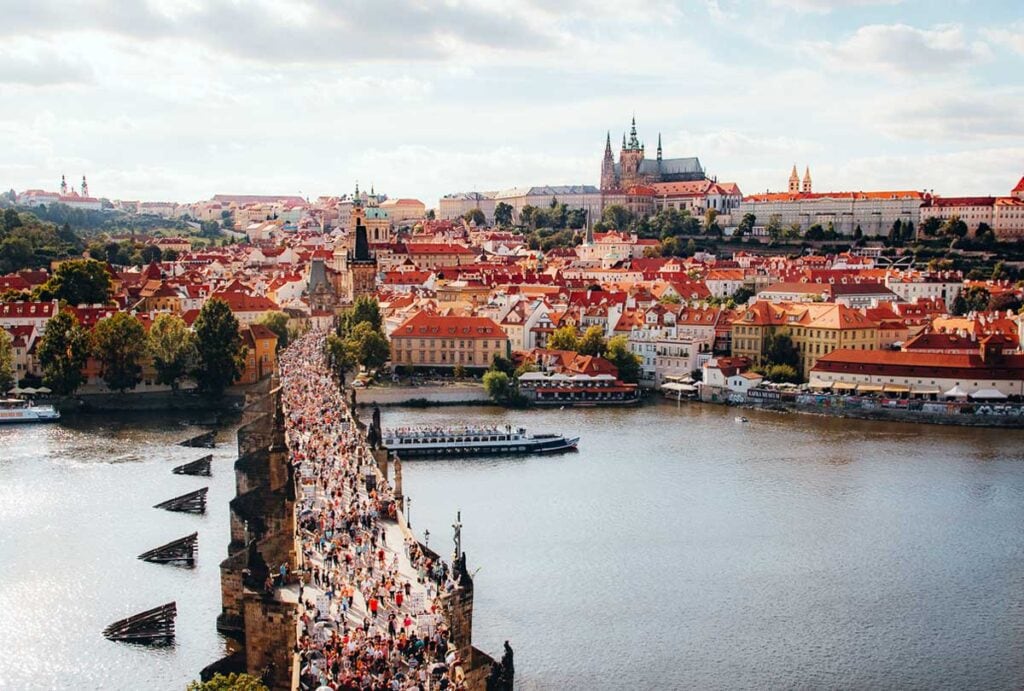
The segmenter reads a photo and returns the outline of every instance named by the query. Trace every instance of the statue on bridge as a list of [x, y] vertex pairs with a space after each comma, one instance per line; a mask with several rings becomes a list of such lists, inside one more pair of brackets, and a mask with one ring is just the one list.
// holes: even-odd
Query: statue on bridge
[[513, 651], [507, 639], [504, 644], [504, 654], [501, 660], [494, 662], [491, 666], [490, 671], [486, 680], [486, 691], [512, 691], [514, 680], [514, 672]]

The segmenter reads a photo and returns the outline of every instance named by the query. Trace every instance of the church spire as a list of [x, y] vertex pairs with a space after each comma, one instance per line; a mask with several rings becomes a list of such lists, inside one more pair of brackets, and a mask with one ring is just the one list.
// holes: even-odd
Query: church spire
[[789, 180], [789, 193], [799, 193], [800, 189], [800, 179], [797, 170], [796, 164], [794, 164], [792, 170]]
[[81, 197], [89, 197], [88, 186], [85, 174], [82, 178], [81, 189]]
[[612, 153], [610, 141], [610, 129], [606, 136], [606, 142], [605, 157], [611, 157]]
[[660, 131], [658, 135], [657, 154], [657, 160], [661, 162], [663, 153], [662, 148], [661, 134]]
[[802, 184], [802, 192], [808, 194], [812, 193], [812, 179], [809, 170], [809, 166], [807, 166], [805, 172]]
[[68, 192], [68, 187], [65, 175], [62, 174], [62, 176], [60, 188], [60, 192], [62, 196], [66, 196]]

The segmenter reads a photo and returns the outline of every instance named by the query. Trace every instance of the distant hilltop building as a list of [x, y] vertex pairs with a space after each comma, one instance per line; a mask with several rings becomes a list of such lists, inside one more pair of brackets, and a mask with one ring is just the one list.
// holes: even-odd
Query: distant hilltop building
[[90, 196], [86, 176], [82, 176], [80, 192], [70, 188], [66, 180], [66, 176], [61, 176], [60, 192], [50, 192], [38, 189], [28, 190], [17, 195], [17, 203], [26, 206], [43, 206], [59, 203], [76, 209], [91, 210], [102, 210], [102, 200]]
[[604, 155], [601, 168], [601, 192], [608, 192], [622, 190], [665, 182], [686, 182], [707, 180], [706, 175], [697, 157], [664, 159], [660, 133], [659, 133], [655, 160], [646, 158], [645, 146], [637, 136], [635, 116], [632, 121], [628, 141], [624, 133], [618, 163], [614, 160], [611, 145], [610, 130], [607, 135]]

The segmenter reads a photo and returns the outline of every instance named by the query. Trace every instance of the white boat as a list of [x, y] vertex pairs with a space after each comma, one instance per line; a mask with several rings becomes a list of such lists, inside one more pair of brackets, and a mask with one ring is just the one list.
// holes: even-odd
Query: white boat
[[419, 427], [385, 430], [383, 434], [383, 443], [387, 449], [396, 453], [402, 458], [419, 457], [435, 457], [494, 454], [533, 454], [556, 453], [575, 450], [580, 439], [551, 434], [527, 435], [524, 428], [482, 426], [446, 427]]
[[0, 403], [0, 424], [9, 423], [44, 422], [52, 422], [60, 419], [60, 414], [52, 405], [34, 405], [30, 401], [19, 399], [2, 399]]
[[749, 422], [748, 418], [744, 416], [737, 416], [733, 419], [738, 423], [745, 423]]

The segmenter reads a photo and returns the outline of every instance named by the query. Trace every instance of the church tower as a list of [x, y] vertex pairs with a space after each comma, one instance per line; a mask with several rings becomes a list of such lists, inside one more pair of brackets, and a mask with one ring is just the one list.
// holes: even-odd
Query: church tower
[[606, 136], [606, 145], [601, 167], [600, 190], [607, 191], [617, 189], [617, 184], [614, 167], [614, 161], [610, 141], [610, 130]]
[[377, 263], [375, 255], [370, 253], [366, 227], [359, 221], [355, 229], [355, 241], [354, 252], [349, 255], [348, 260], [349, 282], [352, 300], [362, 296], [373, 295], [376, 290]]
[[800, 191], [800, 178], [798, 174], [796, 165], [794, 163], [789, 180], [788, 192], [792, 194], [798, 194]]
[[620, 188], [626, 189], [643, 183], [640, 170], [644, 157], [644, 150], [637, 136], [636, 124], [634, 115], [631, 123], [630, 136], [627, 144], [624, 140], [624, 145], [620, 155]]
[[86, 180], [86, 176], [84, 174], [82, 178], [81, 189], [81, 197], [89, 197], [88, 185]]
[[62, 176], [60, 188], [60, 192], [61, 196], [67, 196], [68, 192], [68, 187], [66, 178], [63, 174]]
[[808, 194], [812, 193], [812, 181], [808, 166], [805, 171], [805, 173], [802, 184], [802, 191], [804, 194]]

